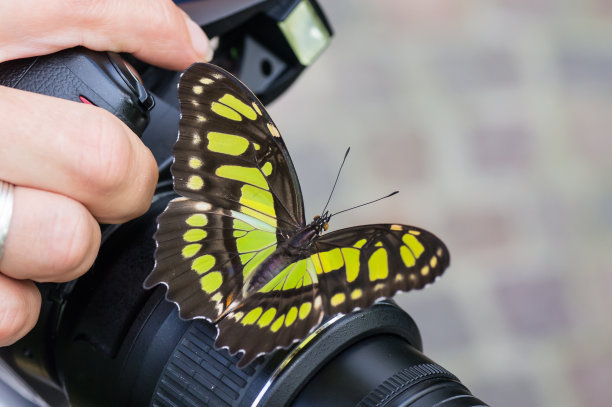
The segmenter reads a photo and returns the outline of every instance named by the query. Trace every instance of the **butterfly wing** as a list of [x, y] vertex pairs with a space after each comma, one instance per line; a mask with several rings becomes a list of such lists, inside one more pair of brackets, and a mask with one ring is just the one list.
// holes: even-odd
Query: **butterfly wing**
[[325, 312], [330, 315], [337, 313], [348, 313], [357, 308], [367, 308], [377, 300], [391, 297], [398, 291], [406, 291], [422, 288], [433, 281], [442, 274], [449, 264], [450, 258], [449, 252], [443, 242], [428, 231], [411, 226], [393, 224], [379, 224], [353, 227], [329, 233], [321, 237], [315, 244], [315, 251], [311, 256], [316, 269], [318, 284]]
[[233, 300], [240, 295], [244, 281], [257, 266], [277, 248], [278, 236], [275, 228], [259, 219], [231, 210], [215, 207], [207, 203], [182, 197], [172, 200], [158, 219], [158, 229], [155, 235], [157, 244], [155, 268], [145, 281], [145, 287], [149, 288], [159, 283], [163, 283], [168, 287], [167, 298], [178, 305], [181, 318], [203, 318], [213, 321], [217, 320]]
[[298, 260], [290, 264], [261, 289], [242, 300], [239, 306], [226, 314], [226, 309], [241, 293], [243, 283], [258, 265], [275, 251], [279, 242], [274, 228], [256, 218], [232, 211], [216, 208], [209, 204], [182, 197], [171, 201], [167, 210], [158, 218], [159, 226], [155, 236], [158, 245], [155, 268], [145, 283], [146, 288], [162, 281], [168, 288], [167, 297], [178, 305], [180, 314], [184, 319], [203, 318], [218, 323], [218, 336], [215, 343], [217, 348], [227, 348], [232, 355], [240, 351], [244, 353], [237, 366], [243, 367], [259, 355], [281, 347], [286, 347], [303, 338], [321, 321], [324, 313], [316, 282], [316, 269], [311, 258]]
[[208, 64], [193, 64], [181, 77], [178, 90], [181, 112], [179, 127], [179, 136], [173, 150], [175, 159], [172, 168], [175, 191], [181, 195], [196, 200], [204, 200], [216, 206], [239, 211], [261, 219], [277, 227], [281, 231], [289, 233], [305, 223], [302, 197], [298, 179], [286, 147], [276, 127], [263, 106], [252, 92], [235, 77], [218, 67]]
[[321, 301], [318, 296], [316, 287], [311, 286], [284, 290], [273, 293], [256, 293], [248, 297], [241, 308], [231, 312], [228, 316], [219, 321], [219, 334], [214, 345], [220, 348], [226, 348], [233, 354], [239, 351], [244, 352], [237, 366], [242, 367], [247, 365], [258, 356], [272, 351], [278, 348], [285, 348], [307, 336], [310, 331], [320, 323], [324, 315]]
[[[309, 257], [292, 262], [257, 292], [247, 297], [241, 307], [230, 312], [226, 317], [219, 321], [219, 333], [215, 346], [227, 348], [231, 354], [243, 351], [242, 357], [238, 364], [239, 367], [245, 366], [259, 355], [270, 352], [278, 348], [284, 348], [306, 337], [321, 321], [324, 315], [322, 301], [317, 284], [316, 271], [313, 260]], [[244, 340], [244, 338], [254, 338], [251, 340]]]
[[[406, 225], [379, 224], [353, 227], [330, 233], [316, 240], [310, 256], [292, 263], [255, 294], [247, 298], [243, 307], [235, 310], [219, 322], [220, 331], [216, 344], [229, 349], [230, 353], [245, 352], [238, 366], [243, 366], [259, 355], [290, 344], [305, 337], [318, 325], [325, 314], [348, 313], [359, 308], [367, 308], [377, 300], [392, 297], [396, 292], [422, 288], [441, 275], [449, 263], [449, 253], [442, 241], [426, 230]], [[246, 342], [245, 337], [258, 339]]]
[[295, 170], [283, 141], [265, 109], [252, 92], [235, 77], [214, 65], [194, 64], [182, 75], [178, 89], [181, 114], [178, 139], [173, 150], [174, 160], [172, 167], [174, 190], [183, 197], [172, 201], [158, 220], [156, 260], [154, 269], [145, 282], [147, 288], [163, 282], [168, 288], [167, 297], [178, 304], [182, 318], [204, 318], [214, 321], [221, 316], [231, 301], [239, 295], [245, 280], [258, 264], [273, 252], [278, 242], [304, 224], [303, 200]]

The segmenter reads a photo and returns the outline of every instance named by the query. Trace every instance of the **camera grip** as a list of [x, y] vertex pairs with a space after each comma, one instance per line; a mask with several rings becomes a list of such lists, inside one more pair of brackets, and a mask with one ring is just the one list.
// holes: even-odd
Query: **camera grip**
[[76, 47], [52, 54], [9, 61], [0, 64], [0, 85], [79, 102], [92, 104], [104, 108], [119, 118], [137, 134], [141, 136], [149, 121], [149, 111], [154, 105], [153, 98], [144, 87], [132, 68], [117, 53], [93, 51], [82, 47]]

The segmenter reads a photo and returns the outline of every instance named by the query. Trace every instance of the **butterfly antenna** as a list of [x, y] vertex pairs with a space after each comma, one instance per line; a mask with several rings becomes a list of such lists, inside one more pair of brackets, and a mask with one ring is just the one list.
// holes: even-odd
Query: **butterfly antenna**
[[349, 153], [350, 149], [350, 147], [348, 147], [346, 151], [340, 167], [331, 191], [326, 204], [322, 212], [320, 213], [324, 214], [329, 204], [334, 191], [337, 183], [343, 166]]
[[343, 210], [330, 215], [330, 218], [338, 214], [351, 210], [367, 205], [368, 205], [386, 198], [388, 198], [398, 193], [400, 191], [395, 191], [387, 195], [371, 201]]

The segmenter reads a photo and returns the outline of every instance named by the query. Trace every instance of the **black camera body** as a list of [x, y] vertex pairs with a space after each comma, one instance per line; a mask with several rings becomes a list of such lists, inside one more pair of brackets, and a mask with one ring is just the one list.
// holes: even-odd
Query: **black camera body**
[[[369, 309], [329, 319], [297, 346], [261, 357], [243, 369], [236, 368], [237, 357], [213, 348], [217, 327], [203, 320], [181, 321], [175, 305], [165, 300], [165, 287], [145, 291], [141, 285], [153, 267], [155, 220], [175, 194], [172, 188], [171, 148], [177, 136], [179, 114], [176, 93], [178, 74], [143, 64], [129, 57], [75, 48], [52, 55], [0, 63], [0, 84], [94, 105], [107, 109], [127, 124], [154, 153], [161, 175], [150, 210], [141, 217], [121, 225], [102, 225], [102, 246], [92, 269], [79, 279], [64, 284], [39, 284], [43, 302], [40, 318], [33, 331], [12, 346], [0, 349], [0, 356], [28, 386], [52, 406], [300, 406], [425, 406], [432, 405], [483, 406], [455, 376], [424, 356], [419, 331], [411, 317], [391, 302], [379, 302]], [[181, 6], [219, 43], [213, 62], [232, 72], [251, 88], [265, 104], [283, 92], [325, 47], [326, 43], [315, 44], [307, 51], [298, 49], [300, 42], [288, 38], [286, 21], [301, 12], [301, 20], [323, 27], [331, 37], [331, 29], [316, 1], [253, 0], [207, 0], [186, 2]]]

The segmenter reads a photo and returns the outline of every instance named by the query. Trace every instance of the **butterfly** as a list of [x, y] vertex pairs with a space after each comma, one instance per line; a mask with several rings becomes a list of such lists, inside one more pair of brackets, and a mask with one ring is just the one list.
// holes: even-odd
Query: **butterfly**
[[182, 74], [178, 88], [181, 113], [178, 138], [173, 149], [174, 160], [172, 167], [174, 190], [180, 197], [173, 199], [158, 219], [154, 268], [143, 285], [149, 288], [161, 283], [167, 286], [166, 298], [176, 303], [183, 319], [201, 318], [215, 323], [218, 330], [215, 347], [228, 349], [230, 354], [243, 353], [238, 366], [246, 366], [257, 357], [305, 338], [326, 316], [370, 307], [375, 301], [392, 297], [396, 292], [422, 288], [440, 276], [449, 264], [450, 255], [443, 242], [431, 233], [418, 227], [396, 224], [377, 224], [352, 227], [324, 234], [331, 216], [327, 210], [308, 224], [305, 219], [303, 200], [298, 178], [287, 149], [276, 126], [256, 96], [237, 78], [215, 65], [199, 63], [193, 65]]

